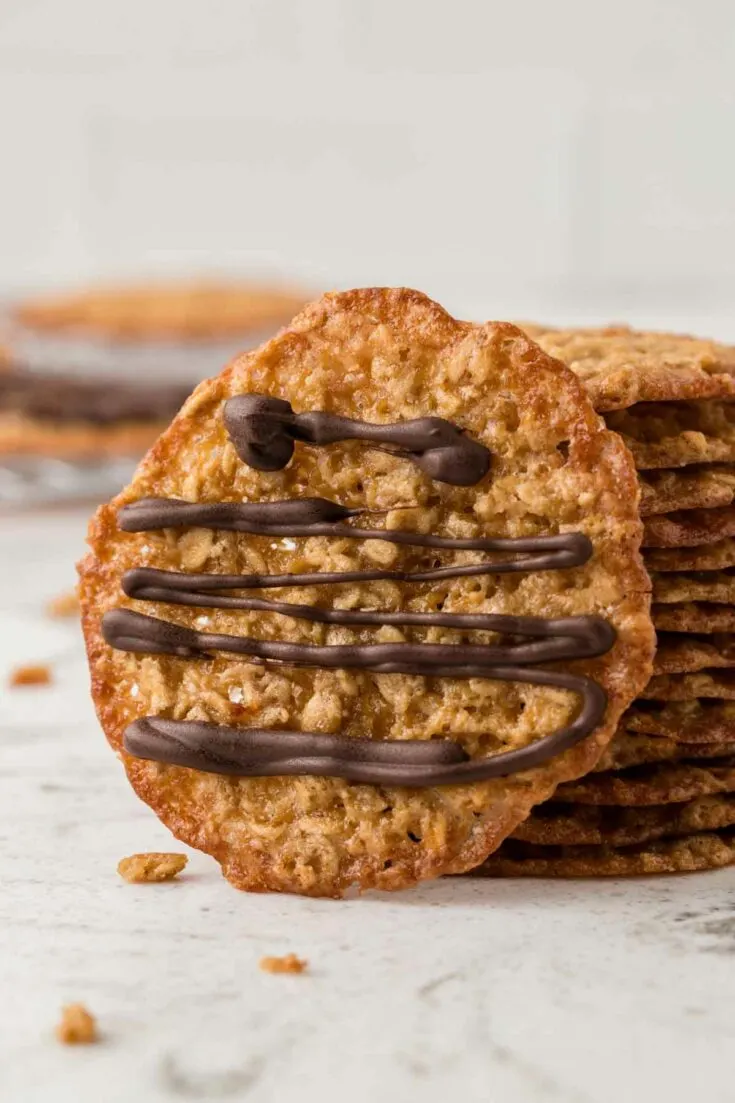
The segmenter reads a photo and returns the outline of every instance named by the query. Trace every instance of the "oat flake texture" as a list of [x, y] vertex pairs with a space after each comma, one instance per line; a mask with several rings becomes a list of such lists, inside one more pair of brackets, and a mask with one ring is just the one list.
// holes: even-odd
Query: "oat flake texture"
[[[83, 619], [95, 705], [107, 738], [122, 760], [132, 786], [179, 839], [216, 857], [227, 879], [241, 889], [340, 897], [349, 887], [395, 889], [478, 865], [558, 784], [589, 772], [615, 732], [618, 718], [651, 677], [654, 640], [649, 611], [650, 585], [640, 558], [639, 491], [632, 459], [619, 436], [605, 429], [577, 377], [511, 324], [461, 324], [420, 293], [403, 289], [366, 289], [326, 296], [306, 309], [267, 345], [234, 361], [221, 375], [200, 385], [140, 466], [131, 486], [97, 512], [89, 531], [90, 553], [80, 566]], [[119, 507], [147, 496], [180, 498], [192, 502], [256, 502], [317, 496], [376, 511], [361, 523], [453, 537], [523, 537], [581, 532], [590, 538], [595, 554], [581, 567], [532, 573], [464, 577], [418, 584], [381, 581], [275, 591], [279, 600], [340, 608], [506, 614], [558, 617], [592, 614], [604, 617], [618, 633], [614, 648], [600, 658], [558, 665], [593, 678], [608, 692], [608, 707], [602, 724], [582, 743], [533, 770], [481, 783], [420, 789], [354, 784], [329, 777], [232, 778], [135, 758], [122, 751], [123, 731], [132, 720], [147, 716], [396, 740], [455, 739], [473, 759], [528, 745], [576, 716], [578, 697], [560, 688], [495, 681], [257, 665], [220, 651], [203, 660], [114, 650], [103, 641], [99, 622], [106, 611], [124, 607], [192, 628], [206, 614], [209, 632], [310, 644], [493, 641], [493, 634], [435, 627], [345, 627], [241, 610], [207, 609], [130, 600], [121, 592], [121, 576], [134, 566], [226, 574], [364, 570], [378, 566], [404, 571], [477, 560], [478, 552], [441, 551], [368, 540], [302, 537], [289, 541], [204, 528], [124, 533], [116, 524]], [[432, 415], [452, 421], [492, 453], [491, 471], [475, 486], [461, 487], [433, 481], [416, 462], [353, 440], [318, 448], [296, 443], [294, 457], [281, 471], [257, 471], [240, 460], [223, 424], [223, 403], [248, 392], [287, 400], [297, 412], [322, 410], [379, 424]]]

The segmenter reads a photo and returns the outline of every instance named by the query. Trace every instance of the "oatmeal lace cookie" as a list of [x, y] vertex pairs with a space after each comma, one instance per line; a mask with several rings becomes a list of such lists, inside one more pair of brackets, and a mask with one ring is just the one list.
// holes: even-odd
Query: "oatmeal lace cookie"
[[735, 862], [735, 829], [728, 827], [721, 830], [706, 831], [677, 838], [665, 838], [634, 845], [540, 846], [510, 839], [476, 871], [476, 875], [488, 877], [582, 877], [658, 875], [700, 871], [725, 867]]
[[98, 511], [89, 531], [90, 553], [80, 566], [83, 622], [98, 716], [136, 791], [180, 839], [215, 856], [229, 881], [243, 889], [340, 897], [351, 885], [395, 889], [479, 864], [555, 786], [591, 770], [627, 707], [652, 674], [653, 632], [649, 614], [649, 583], [641, 562], [637, 482], [631, 458], [620, 439], [603, 427], [577, 379], [511, 324], [460, 324], [422, 294], [404, 289], [367, 289], [324, 296], [272, 340], [199, 387], [143, 462], [129, 488]]
[[523, 323], [523, 328], [551, 355], [563, 361], [582, 379], [597, 411], [625, 410], [634, 404], [735, 397], [735, 348], [706, 339], [670, 333], [640, 331], [624, 325], [590, 328], [559, 329]]

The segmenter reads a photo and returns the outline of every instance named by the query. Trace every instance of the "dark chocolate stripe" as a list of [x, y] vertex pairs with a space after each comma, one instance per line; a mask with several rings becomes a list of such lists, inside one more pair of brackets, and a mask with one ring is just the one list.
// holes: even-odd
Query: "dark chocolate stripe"
[[124, 749], [134, 756], [212, 773], [241, 776], [315, 775], [337, 777], [353, 782], [419, 787], [480, 782], [534, 768], [577, 744], [601, 722], [606, 706], [606, 695], [600, 686], [586, 678], [547, 671], [508, 667], [493, 676], [505, 680], [562, 686], [581, 694], [582, 707], [574, 722], [530, 745], [483, 759], [469, 759], [459, 744], [448, 741], [374, 741], [315, 733], [236, 728], [195, 721], [176, 721], [150, 716], [129, 724], [124, 735]]
[[493, 614], [413, 613], [405, 611], [353, 610], [325, 609], [315, 606], [228, 595], [212, 596], [207, 590], [249, 588], [241, 576], [194, 574], [187, 575], [154, 569], [140, 568], [125, 572], [121, 586], [128, 596], [141, 600], [208, 608], [231, 608], [277, 614], [317, 623], [359, 626], [365, 625], [433, 626], [541, 637], [548, 639], [512, 649], [503, 648], [502, 653], [521, 662], [520, 655], [530, 654], [534, 663], [556, 659], [590, 657], [603, 654], [612, 646], [615, 636], [613, 629], [602, 618], [592, 617], [583, 618], [575, 617], [551, 619], [536, 617], [521, 617]]
[[[162, 745], [160, 721], [153, 717], [132, 724], [126, 732], [125, 745], [131, 754], [212, 772], [244, 775], [298, 774], [324, 774], [355, 781], [422, 786], [484, 780], [538, 765], [581, 740], [599, 724], [606, 708], [607, 696], [598, 684], [582, 676], [536, 668], [531, 665], [545, 657], [541, 641], [507, 647], [429, 644], [304, 645], [198, 632], [172, 623], [118, 608], [104, 615], [101, 629], [107, 642], [116, 648], [137, 652], [164, 653], [186, 658], [205, 658], [208, 651], [221, 650], [246, 655], [249, 662], [275, 661], [291, 666], [359, 669], [376, 673], [468, 678], [476, 677], [566, 688], [581, 695], [582, 707], [574, 722], [530, 746], [479, 761], [469, 761], [460, 747], [462, 760], [447, 766], [445, 745], [438, 744], [440, 757], [434, 764], [396, 761], [400, 748], [414, 744], [372, 741], [370, 761], [361, 756], [366, 741], [331, 736], [329, 746], [313, 741], [326, 738], [318, 733], [288, 733], [304, 740], [302, 755], [292, 756], [293, 739], [279, 751], [280, 732], [255, 731], [252, 738], [246, 728], [243, 747], [238, 749], [239, 730], [211, 725], [166, 729]], [[194, 743], [181, 740], [181, 733], [194, 733]], [[580, 654], [579, 638], [570, 650]], [[577, 618], [583, 627], [594, 618]], [[380, 756], [378, 747], [389, 749], [387, 757]], [[509, 660], [529, 665], [510, 665]]]
[[102, 619], [102, 630], [106, 642], [117, 649], [137, 653], [160, 653], [189, 658], [206, 658], [219, 651], [297, 666], [339, 669], [359, 669], [373, 672], [464, 677], [495, 677], [495, 671], [512, 663], [525, 665], [565, 658], [593, 657], [609, 650], [615, 638], [614, 630], [599, 617], [565, 618], [555, 621], [542, 618], [484, 615], [482, 629], [514, 635], [551, 636], [528, 643], [507, 645], [404, 643], [326, 645], [301, 644], [197, 631], [164, 619], [146, 616], [128, 609], [117, 609], [106, 612]]
[[374, 424], [319, 411], [296, 414], [287, 401], [258, 394], [246, 394], [231, 398], [225, 402], [223, 416], [226, 428], [241, 459], [251, 467], [264, 471], [280, 470], [288, 464], [294, 454], [294, 440], [318, 446], [349, 440], [358, 440], [378, 445], [393, 445], [397, 447], [396, 455], [410, 459], [436, 481], [468, 487], [477, 483], [490, 471], [490, 453], [488, 449], [464, 434], [462, 430], [451, 422], [439, 417], [426, 417], [390, 424]]
[[[509, 553], [519, 557], [500, 562], [453, 565], [412, 572], [381, 570], [268, 575], [214, 575], [141, 568], [125, 573], [122, 588], [135, 599], [190, 606], [254, 610], [323, 624], [433, 626], [529, 637], [528, 641], [485, 645], [410, 643], [318, 646], [203, 632], [121, 608], [104, 614], [101, 628], [108, 644], [122, 650], [204, 660], [219, 651], [244, 656], [249, 663], [275, 663], [295, 667], [365, 670], [374, 673], [499, 680], [558, 687], [580, 695], [581, 707], [575, 721], [529, 746], [480, 760], [470, 760], [459, 743], [367, 740], [327, 734], [244, 729], [150, 717], [132, 723], [125, 733], [125, 749], [136, 756], [217, 773], [251, 775], [317, 774], [370, 783], [422, 786], [481, 781], [538, 766], [586, 737], [603, 719], [607, 701], [604, 690], [589, 678], [533, 666], [551, 660], [589, 658], [608, 652], [616, 639], [614, 629], [599, 617], [585, 616], [550, 619], [489, 614], [385, 612], [359, 609], [343, 610], [251, 597], [223, 591], [331, 584], [384, 579], [415, 583], [483, 574], [565, 569], [586, 563], [594, 551], [589, 539], [580, 533], [528, 538], [451, 538], [398, 530], [362, 529], [343, 522], [369, 510], [350, 509], [322, 498], [253, 503], [191, 503], [176, 499], [147, 498], [123, 507], [118, 514], [121, 529], [139, 531], [197, 525], [267, 536], [322, 536], [377, 540], [417, 547]], [[294, 439], [319, 444], [348, 439], [403, 445], [406, 453], [436, 479], [466, 486], [479, 480], [489, 468], [489, 453], [450, 424], [431, 417], [395, 426], [375, 426], [319, 413], [296, 416], [288, 404], [256, 396], [242, 396], [227, 403], [224, 416], [241, 457], [262, 470], [277, 470], [291, 459]], [[485, 455], [479, 476], [477, 448]]]
[[557, 569], [581, 565], [589, 560], [593, 551], [590, 540], [582, 533], [568, 533], [549, 536], [521, 538], [451, 538], [399, 530], [363, 529], [340, 523], [341, 520], [369, 511], [348, 508], [322, 498], [312, 498], [259, 503], [218, 502], [212, 503], [195, 503], [169, 498], [144, 498], [122, 507], [118, 512], [118, 526], [125, 531], [147, 531], [179, 527], [197, 526], [262, 535], [283, 537], [306, 536], [322, 536], [380, 540], [394, 544], [441, 549], [531, 553], [533, 557], [493, 567], [491, 573]]

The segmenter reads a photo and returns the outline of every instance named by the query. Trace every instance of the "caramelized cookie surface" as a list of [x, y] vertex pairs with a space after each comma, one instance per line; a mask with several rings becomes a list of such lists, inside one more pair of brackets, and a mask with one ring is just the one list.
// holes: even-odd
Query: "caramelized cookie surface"
[[[97, 713], [135, 788], [180, 838], [216, 856], [229, 880], [242, 888], [340, 896], [351, 884], [392, 888], [478, 864], [556, 784], [589, 770], [616, 728], [617, 718], [651, 676], [653, 643], [647, 577], [641, 565], [637, 481], [630, 457], [617, 436], [604, 430], [576, 378], [512, 326], [460, 324], [416, 291], [371, 289], [324, 297], [273, 340], [198, 388], [120, 497], [99, 511], [90, 530], [91, 553], [81, 566], [84, 621]], [[593, 728], [562, 754], [534, 759], [540, 743], [581, 722], [579, 679], [602, 690], [607, 702]], [[453, 767], [482, 764], [508, 753], [519, 756], [507, 776], [463, 780]], [[344, 757], [359, 758], [367, 784], [339, 774]], [[247, 395], [268, 402], [249, 410], [245, 438], [235, 426]], [[590, 625], [611, 628], [615, 643], [590, 644]], [[203, 769], [175, 763], [182, 738]], [[558, 556], [534, 567], [526, 557]], [[289, 772], [282, 764], [295, 755], [299, 769]]]

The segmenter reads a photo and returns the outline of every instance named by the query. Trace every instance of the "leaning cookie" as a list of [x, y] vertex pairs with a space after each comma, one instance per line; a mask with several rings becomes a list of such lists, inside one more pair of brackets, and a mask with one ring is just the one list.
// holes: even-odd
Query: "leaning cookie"
[[323, 297], [274, 339], [198, 388], [122, 494], [98, 511], [90, 530], [91, 552], [80, 567], [84, 627], [98, 716], [135, 789], [180, 839], [215, 856], [229, 881], [243, 889], [338, 896], [352, 885], [393, 889], [478, 865], [556, 785], [591, 770], [615, 730], [617, 719], [651, 676], [653, 647], [648, 581], [638, 551], [642, 533], [635, 470], [623, 443], [600, 424], [578, 380], [513, 326], [461, 324], [414, 290], [368, 289]]

